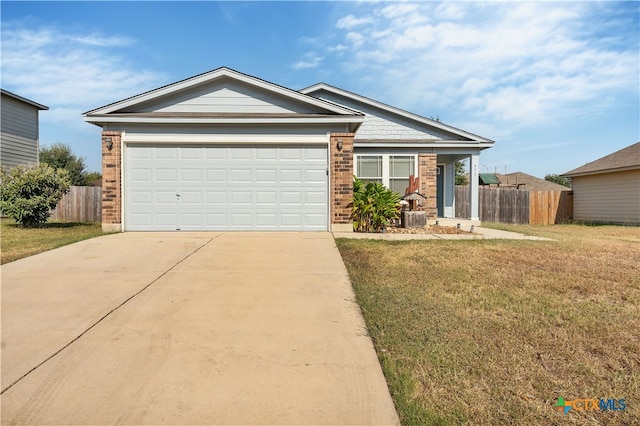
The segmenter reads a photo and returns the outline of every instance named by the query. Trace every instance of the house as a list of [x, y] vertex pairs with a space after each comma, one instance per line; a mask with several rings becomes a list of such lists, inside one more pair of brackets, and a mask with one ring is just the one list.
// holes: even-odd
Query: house
[[598, 222], [619, 224], [640, 225], [640, 142], [632, 145], [565, 173], [561, 176], [572, 178], [573, 196], [573, 216], [576, 221]]
[[513, 188], [523, 190], [546, 191], [571, 191], [571, 188], [521, 172], [511, 172], [513, 173], [503, 174], [496, 173], [497, 178], [500, 180], [500, 188]]
[[0, 167], [9, 168], [18, 165], [37, 164], [39, 159], [39, 111], [48, 109], [48, 107], [0, 88], [1, 103], [0, 128]]
[[[319, 84], [297, 91], [224, 67], [86, 112], [85, 121], [102, 127], [103, 179], [103, 229], [108, 230], [240, 230], [351, 231], [352, 178], [354, 174], [364, 179], [379, 181], [399, 192], [408, 186], [410, 174], [420, 178], [420, 192], [428, 196], [421, 207], [433, 219], [438, 216], [454, 217], [454, 163], [467, 157], [476, 182], [480, 152], [493, 145], [493, 141], [444, 124], [326, 84]], [[472, 218], [478, 219], [478, 183], [471, 191]]]

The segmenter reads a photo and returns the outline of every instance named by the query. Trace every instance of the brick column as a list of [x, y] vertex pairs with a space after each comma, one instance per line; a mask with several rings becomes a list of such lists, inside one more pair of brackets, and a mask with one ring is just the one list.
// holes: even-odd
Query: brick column
[[[102, 146], [102, 229], [106, 232], [113, 232], [122, 231], [122, 199], [121, 170], [122, 164], [121, 141], [121, 132], [117, 131], [102, 131]], [[112, 143], [112, 150], [107, 149], [109, 143]]]
[[329, 154], [330, 160], [330, 209], [331, 231], [342, 232], [352, 232], [353, 228], [351, 216], [353, 193], [353, 145], [354, 133], [331, 133], [330, 138]]
[[433, 153], [419, 153], [418, 159], [419, 167], [419, 175], [420, 187], [419, 192], [427, 197], [423, 202], [421, 208], [419, 209], [427, 212], [427, 218], [435, 220], [437, 217], [437, 182], [436, 178], [437, 168], [437, 154]]

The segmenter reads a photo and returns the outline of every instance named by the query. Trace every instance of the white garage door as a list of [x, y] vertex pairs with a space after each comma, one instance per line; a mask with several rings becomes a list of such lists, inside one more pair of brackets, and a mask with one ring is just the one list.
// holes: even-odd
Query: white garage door
[[126, 151], [125, 194], [125, 229], [133, 231], [152, 230], [267, 230], [324, 231], [328, 226], [328, 207], [327, 148], [318, 146], [293, 146], [289, 147], [263, 146], [170, 146], [128, 145]]

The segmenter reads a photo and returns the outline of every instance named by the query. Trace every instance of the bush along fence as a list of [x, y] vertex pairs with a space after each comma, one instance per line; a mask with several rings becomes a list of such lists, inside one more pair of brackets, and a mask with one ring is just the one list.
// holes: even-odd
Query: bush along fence
[[58, 221], [81, 222], [99, 222], [102, 220], [101, 213], [102, 191], [101, 187], [85, 186], [72, 186], [67, 194], [65, 194], [54, 210], [49, 220]]
[[[479, 217], [481, 221], [517, 224], [529, 224], [538, 225], [564, 223], [571, 220], [573, 215], [573, 191], [532, 191], [512, 189], [479, 187]], [[469, 186], [455, 186], [455, 209], [457, 218], [470, 218], [469, 191]]]

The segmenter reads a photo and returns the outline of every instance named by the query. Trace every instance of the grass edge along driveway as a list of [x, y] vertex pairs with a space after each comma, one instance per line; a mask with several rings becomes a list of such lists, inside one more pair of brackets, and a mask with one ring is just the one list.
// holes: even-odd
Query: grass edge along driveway
[[[556, 242], [498, 240], [393, 242], [343, 239], [337, 241], [403, 424], [636, 424], [640, 422], [640, 308], [640, 279], [637, 270], [640, 236], [639, 228], [607, 226], [554, 225], [543, 227], [510, 227], [510, 230], [554, 238]], [[605, 398], [626, 399], [625, 411], [573, 410], [566, 414], [554, 407], [560, 396], [566, 400]]]
[[12, 219], [2, 219], [0, 223], [1, 264], [10, 262], [46, 251], [84, 240], [104, 235], [100, 223], [96, 222], [49, 222], [38, 228], [20, 228]]

